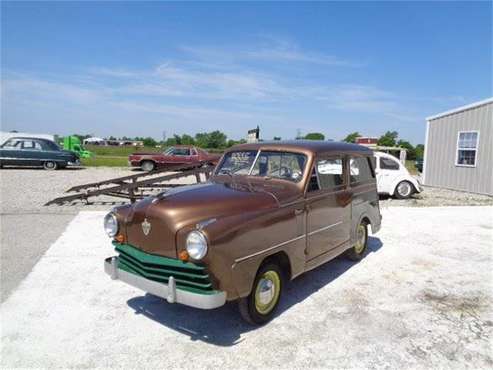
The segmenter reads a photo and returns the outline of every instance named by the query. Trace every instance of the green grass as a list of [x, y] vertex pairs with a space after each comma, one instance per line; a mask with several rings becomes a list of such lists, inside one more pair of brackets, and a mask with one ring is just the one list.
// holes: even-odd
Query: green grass
[[91, 158], [85, 158], [81, 159], [82, 166], [99, 167], [128, 167], [128, 156], [94, 156]]
[[143, 147], [121, 146], [108, 146], [90, 145], [86, 145], [85, 148], [93, 153], [97, 156], [118, 156], [127, 157], [131, 154], [137, 152], [161, 152], [162, 150], [161, 148], [151, 147]]

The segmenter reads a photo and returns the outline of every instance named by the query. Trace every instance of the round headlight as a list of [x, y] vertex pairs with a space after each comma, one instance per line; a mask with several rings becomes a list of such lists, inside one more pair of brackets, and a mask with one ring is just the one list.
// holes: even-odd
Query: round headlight
[[104, 221], [104, 227], [105, 231], [109, 237], [113, 238], [117, 233], [118, 231], [118, 222], [115, 214], [111, 212], [105, 216]]
[[196, 260], [202, 259], [207, 253], [208, 246], [207, 245], [207, 241], [204, 235], [199, 231], [196, 230], [189, 233], [186, 240], [186, 249], [190, 257]]

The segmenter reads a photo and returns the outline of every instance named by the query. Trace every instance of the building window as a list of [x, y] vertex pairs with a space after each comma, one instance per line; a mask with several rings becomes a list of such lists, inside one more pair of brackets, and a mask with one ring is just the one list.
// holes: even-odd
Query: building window
[[477, 160], [477, 151], [479, 140], [479, 131], [463, 131], [458, 133], [457, 149], [456, 166], [466, 166], [475, 167]]

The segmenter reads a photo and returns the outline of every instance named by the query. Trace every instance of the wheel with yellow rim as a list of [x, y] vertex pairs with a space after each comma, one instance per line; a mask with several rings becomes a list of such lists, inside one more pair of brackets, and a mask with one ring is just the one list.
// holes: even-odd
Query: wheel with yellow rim
[[355, 232], [356, 240], [354, 246], [350, 249], [346, 251], [346, 256], [350, 259], [354, 261], [358, 261], [362, 259], [367, 249], [368, 239], [368, 225], [365, 221], [361, 221], [357, 227]]
[[258, 325], [268, 322], [273, 316], [279, 303], [283, 286], [283, 275], [278, 265], [274, 263], [267, 263], [260, 268], [256, 276], [250, 296], [240, 299], [239, 304], [240, 313], [245, 320], [251, 324]]

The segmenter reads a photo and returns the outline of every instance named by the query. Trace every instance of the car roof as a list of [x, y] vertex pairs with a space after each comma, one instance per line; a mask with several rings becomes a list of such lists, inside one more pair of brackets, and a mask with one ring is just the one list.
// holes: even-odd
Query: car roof
[[365, 146], [350, 143], [329, 141], [313, 140], [291, 140], [287, 141], [265, 141], [256, 143], [238, 144], [228, 150], [266, 150], [293, 151], [316, 154], [347, 153], [365, 155], [372, 155], [373, 151]]
[[20, 137], [15, 136], [13, 137], [8, 138], [8, 140], [14, 139], [19, 140], [36, 140], [48, 142], [52, 142], [54, 141], [44, 138], [32, 137], [28, 137], [18, 136]]

